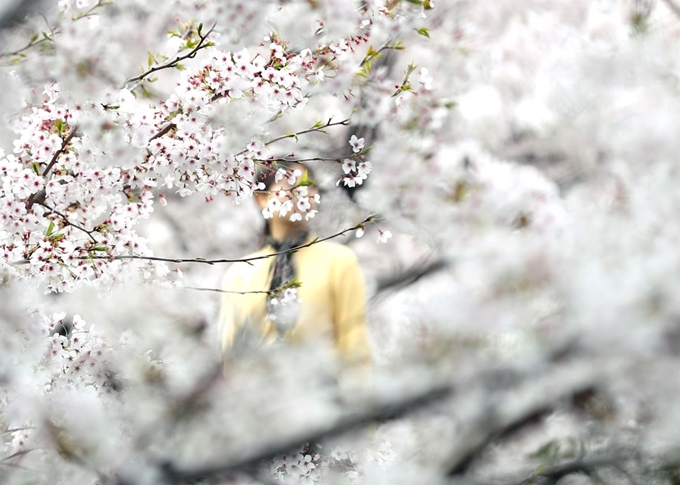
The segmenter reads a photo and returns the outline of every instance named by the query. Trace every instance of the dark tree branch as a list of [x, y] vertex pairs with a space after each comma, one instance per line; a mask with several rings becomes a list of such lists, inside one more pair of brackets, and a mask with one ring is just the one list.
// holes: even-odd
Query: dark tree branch
[[[165, 463], [160, 465], [167, 484], [178, 485], [197, 480], [229, 474], [240, 473], [249, 474], [252, 469], [264, 460], [270, 459], [298, 448], [308, 442], [312, 443], [344, 434], [350, 431], [362, 428], [371, 422], [395, 419], [439, 401], [449, 396], [452, 388], [445, 386], [431, 389], [396, 402], [384, 404], [364, 413], [352, 414], [340, 419], [336, 422], [278, 443], [270, 444], [234, 460], [226, 460], [222, 463], [194, 468], [180, 467], [173, 463]], [[117, 480], [111, 483], [118, 485], [124, 485], [121, 481]]]
[[161, 137], [168, 133], [177, 126], [173, 123], [171, 122], [166, 125], [157, 133], [151, 137], [150, 136], [149, 142]]
[[61, 148], [55, 152], [47, 167], [45, 169], [42, 175], [46, 177], [49, 173], [58, 160], [58, 159], [67, 149], [69, 144], [76, 135], [78, 129], [78, 125], [75, 125], [71, 130], [67, 137], [63, 141]]
[[319, 132], [326, 128], [340, 125], [345, 126], [349, 125], [350, 120], [346, 119], [338, 122], [333, 122], [331, 117], [325, 124], [318, 126], [313, 127], [309, 129], [303, 130], [299, 132], [286, 134], [273, 139], [265, 143], [265, 145], [269, 145], [285, 139], [291, 138], [295, 138], [300, 135], [309, 133], [314, 132]]
[[24, 20], [26, 16], [30, 14], [38, 4], [42, 3], [41, 0], [15, 0], [11, 6], [5, 8], [0, 15], [0, 31], [13, 27]]
[[138, 260], [157, 261], [175, 263], [197, 263], [206, 264], [231, 263], [242, 262], [249, 263], [253, 261], [265, 259], [288, 253], [293, 253], [301, 249], [309, 247], [319, 243], [325, 241], [339, 237], [349, 232], [355, 231], [359, 229], [369, 222], [373, 221], [374, 217], [369, 216], [358, 224], [326, 237], [320, 238], [316, 238], [310, 242], [292, 248], [287, 250], [275, 252], [269, 254], [247, 258], [225, 259], [186, 258], [168, 258], [149, 256], [130, 255], [108, 256], [97, 256], [95, 255], [82, 258], [85, 259], [98, 259], [119, 260], [134, 259]]
[[[53, 42], [55, 35], [59, 34], [63, 31], [62, 27], [51, 28], [48, 24], [48, 28], [51, 32], [51, 36], [47, 36], [44, 32], [42, 38], [38, 32], [22, 47], [12, 51], [4, 52], [0, 53], [0, 59], [2, 59], [20, 54], [29, 49], [45, 42]], [[88, 18], [92, 16], [94, 11], [106, 3], [101, 0], [88, 10], [72, 19], [74, 22], [83, 18]], [[22, 3], [26, 4], [31, 3], [31, 1], [25, 1]], [[33, 3], [38, 3], [33, 0]]]
[[197, 52], [209, 46], [211, 44], [206, 44], [205, 42], [209, 36], [214, 30], [217, 24], [213, 24], [211, 28], [204, 34], [199, 34], [200, 40], [196, 47], [186, 54], [181, 56], [178, 56], [173, 60], [159, 66], [152, 67], [140, 75], [130, 78], [126, 81], [126, 85], [133, 82], [141, 81], [149, 75], [155, 72], [165, 69], [174, 67], [180, 62], [189, 58], [193, 58], [196, 56]]
[[87, 234], [92, 241], [96, 244], [98, 241], [94, 238], [93, 234], [95, 231], [88, 230], [81, 226], [70, 221], [70, 219], [64, 214], [56, 210], [43, 202], [34, 202], [39, 205], [40, 205], [61, 218], [64, 223], [65, 224], [81, 231]]
[[593, 382], [585, 382], [557, 396], [548, 396], [511, 417], [499, 422], [493, 419], [493, 408], [484, 418], [484, 422], [490, 422], [485, 429], [481, 429], [479, 435], [469, 441], [465, 449], [449, 462], [447, 466], [447, 475], [451, 477], [464, 475], [481, 454], [492, 444], [500, 440], [505, 439], [530, 425], [538, 422], [545, 417], [554, 412], [560, 402], [566, 399], [573, 400], [573, 397], [593, 387]]
[[275, 290], [264, 290], [242, 291], [232, 291], [213, 288], [199, 287], [183, 286], [182, 288], [200, 291], [213, 292], [221, 293], [226, 294], [236, 294], [240, 295], [253, 294], [265, 294], [269, 295], [281, 290], [273, 289]]
[[444, 258], [439, 258], [431, 261], [424, 260], [403, 271], [378, 279], [374, 297], [385, 291], [396, 290], [402, 289], [416, 283], [420, 280], [425, 277], [446, 269], [451, 265], [450, 261]]

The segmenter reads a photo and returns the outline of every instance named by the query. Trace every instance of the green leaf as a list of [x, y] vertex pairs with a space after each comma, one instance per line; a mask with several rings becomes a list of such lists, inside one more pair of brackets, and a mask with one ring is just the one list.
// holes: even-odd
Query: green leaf
[[155, 61], [154, 55], [150, 52], [148, 54], [148, 66], [151, 67]]
[[94, 246], [89, 249], [92, 251], [97, 251], [106, 252], [107, 250], [107, 248], [103, 246]]
[[418, 34], [425, 37], [430, 38], [429, 29], [428, 29], [425, 27], [420, 27], [422, 28], [415, 29]]
[[410, 63], [407, 68], [405, 76], [407, 79], [417, 68], [416, 64]]
[[153, 97], [153, 95], [151, 91], [147, 89], [144, 85], [141, 85], [141, 90], [143, 97], [150, 99], [154, 98]]
[[318, 128], [324, 125], [324, 123], [320, 120], [310, 127], [313, 129]]
[[58, 134], [60, 135], [64, 133], [66, 127], [66, 123], [62, 120], [61, 119], [57, 119], [54, 125], [56, 129]]
[[203, 24], [201, 23], [200, 23], [199, 24], [197, 27], [197, 32], [200, 37], [202, 29], [203, 28]]
[[314, 180], [310, 179], [308, 170], [305, 170], [298, 184], [298, 186], [315, 186], [317, 185]]
[[38, 39], [40, 35], [39, 33], [35, 33], [31, 38], [29, 41], [29, 45], [33, 45]]
[[184, 71], [186, 68], [183, 64], [179, 63], [178, 63], [174, 65], [174, 68], [178, 69], [180, 71]]
[[54, 222], [52, 221], [50, 221], [50, 223], [47, 229], [46, 233], [46, 237], [48, 237], [49, 238], [51, 236], [54, 229]]

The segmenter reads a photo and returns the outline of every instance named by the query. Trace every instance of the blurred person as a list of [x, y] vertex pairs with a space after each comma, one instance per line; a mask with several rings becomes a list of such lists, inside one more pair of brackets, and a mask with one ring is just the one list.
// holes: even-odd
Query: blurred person
[[[282, 162], [271, 168], [264, 169], [258, 176], [258, 181], [264, 183], [265, 189], [256, 193], [254, 198], [259, 207], [267, 216], [261, 249], [245, 258], [256, 258], [276, 253], [276, 256], [235, 263], [227, 270], [222, 285], [223, 293], [220, 312], [220, 324], [223, 356], [228, 360], [253, 345], [259, 347], [281, 342], [291, 345], [323, 345], [333, 352], [344, 369], [366, 369], [372, 358], [367, 340], [365, 282], [355, 254], [349, 247], [332, 241], [319, 242], [292, 252], [287, 250], [313, 242], [316, 237], [310, 230], [307, 215], [315, 213], [318, 200], [318, 189], [311, 181], [311, 171], [300, 163]], [[277, 209], [288, 201], [291, 211], [282, 215]], [[291, 298], [296, 291], [298, 298]]]

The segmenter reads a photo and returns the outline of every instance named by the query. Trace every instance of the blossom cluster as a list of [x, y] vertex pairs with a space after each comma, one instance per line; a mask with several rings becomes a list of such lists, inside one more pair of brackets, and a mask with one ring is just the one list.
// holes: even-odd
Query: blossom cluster
[[263, 216], [267, 219], [274, 217], [286, 217], [290, 212], [289, 220], [293, 222], [300, 221], [303, 217], [307, 221], [313, 218], [318, 211], [315, 207], [320, 203], [320, 195], [316, 193], [311, 194], [308, 186], [298, 186], [288, 190], [280, 190], [274, 193], [274, 196], [268, 199], [267, 205], [262, 211]]
[[298, 483], [309, 485], [318, 483], [330, 473], [336, 473], [348, 479], [353, 483], [361, 483], [367, 469], [373, 466], [382, 467], [388, 467], [397, 457], [391, 443], [387, 440], [383, 439], [371, 444], [362, 454], [343, 445], [334, 446], [330, 453], [324, 454], [322, 449], [318, 444], [312, 445], [306, 444], [296, 453], [279, 456], [269, 462], [267, 468], [267, 473], [277, 480], [281, 481], [294, 480]]
[[[320, 64], [326, 65], [326, 74], [340, 65], [344, 55], [369, 36], [360, 35], [298, 52], [289, 52], [285, 42], [271, 35], [266, 49], [227, 51], [211, 46], [197, 65], [183, 71], [172, 93], [157, 104], [144, 105], [134, 96], [135, 85], [123, 89], [103, 103], [73, 104], [55, 83], [45, 87], [45, 97], [14, 125], [17, 136], [12, 154], [0, 156], [0, 175], [2, 179], [2, 208], [0, 214], [0, 244], [2, 265], [14, 274], [46, 277], [49, 291], [67, 291], [79, 285], [110, 283], [130, 267], [140, 269], [144, 277], [168, 276], [168, 269], [163, 265], [143, 261], [151, 254], [144, 239], [138, 236], [135, 226], [153, 212], [154, 201], [167, 202], [163, 191], [174, 190], [183, 197], [199, 191], [209, 201], [220, 193], [240, 201], [265, 188], [256, 180], [257, 166], [272, 167], [272, 153], [265, 134], [254, 137], [242, 150], [233, 150], [227, 127], [216, 125], [213, 117], [234, 102], [247, 103], [250, 108], [278, 116], [305, 108], [310, 87], [325, 82]], [[319, 196], [300, 185], [284, 197], [271, 199], [264, 216], [289, 214], [292, 221], [315, 217]], [[345, 184], [353, 186], [362, 182], [370, 171], [370, 162], [346, 170]], [[101, 137], [113, 136], [127, 144], [122, 160], [117, 160], [117, 148], [98, 146]]]

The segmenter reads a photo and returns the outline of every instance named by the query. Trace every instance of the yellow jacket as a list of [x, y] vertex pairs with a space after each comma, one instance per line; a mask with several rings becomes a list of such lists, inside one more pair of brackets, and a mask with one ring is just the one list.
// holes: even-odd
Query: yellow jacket
[[[302, 249], [294, 253], [293, 257], [296, 270], [296, 279], [302, 284], [297, 293], [300, 300], [300, 313], [295, 327], [284, 335], [287, 341], [298, 342], [314, 340], [333, 348], [346, 364], [367, 364], [370, 360], [370, 352], [367, 340], [365, 283], [354, 252], [346, 246], [330, 241], [324, 241]], [[274, 257], [254, 261], [235, 263], [228, 269], [223, 280], [222, 289], [229, 293], [223, 293], [220, 315], [223, 353], [239, 345], [240, 337], [249, 334], [262, 344], [269, 344], [277, 339], [277, 331], [272, 323], [265, 321], [267, 295], [263, 293], [238, 294], [233, 292], [268, 291], [271, 279], [270, 270]], [[267, 246], [246, 258], [274, 253], [272, 246]]]

